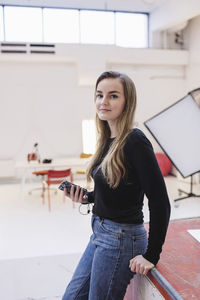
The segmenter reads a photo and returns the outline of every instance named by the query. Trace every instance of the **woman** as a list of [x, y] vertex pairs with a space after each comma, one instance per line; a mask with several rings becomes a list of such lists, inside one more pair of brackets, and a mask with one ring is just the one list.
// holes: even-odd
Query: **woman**
[[[92, 228], [93, 232], [88, 245], [63, 296], [63, 300], [112, 300], [122, 300], [125, 294], [127, 286], [135, 273], [145, 274], [157, 264], [165, 238], [170, 214], [170, 206], [165, 184], [150, 142], [140, 129], [132, 129], [133, 119], [136, 107], [136, 90], [133, 82], [127, 75], [112, 71], [101, 74], [96, 83], [95, 93], [96, 115], [96, 122], [98, 134], [97, 149], [89, 166], [87, 174], [88, 179], [93, 178], [94, 182], [94, 191], [83, 197], [83, 191], [79, 186], [76, 191], [72, 188], [69, 195], [65, 190], [66, 196], [70, 197], [73, 201], [82, 203], [89, 202], [94, 202], [92, 220]], [[142, 211], [144, 194], [147, 196], [150, 214], [149, 236], [147, 241], [147, 235], [143, 223], [143, 215]]]

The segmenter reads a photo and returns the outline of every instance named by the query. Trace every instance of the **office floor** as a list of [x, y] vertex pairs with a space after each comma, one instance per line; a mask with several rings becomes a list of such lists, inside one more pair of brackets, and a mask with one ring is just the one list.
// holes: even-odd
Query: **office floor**
[[[47, 203], [43, 206], [40, 195], [40, 191], [34, 191], [31, 195], [27, 194], [30, 189], [40, 185], [40, 182], [27, 183], [23, 198], [19, 199], [20, 182], [1, 180], [0, 189], [0, 279], [1, 286], [0, 291], [0, 299], [7, 300], [56, 300], [61, 298], [65, 288], [70, 279], [76, 264], [82, 252], [86, 245], [91, 232], [90, 225], [90, 219], [91, 215], [81, 215], [79, 211], [79, 204], [74, 209], [70, 200], [68, 198], [63, 204], [62, 192], [58, 192], [56, 196], [52, 190], [52, 211], [48, 212]], [[189, 184], [179, 180], [175, 177], [168, 175], [165, 179], [171, 203], [172, 209], [171, 219], [176, 219], [199, 216], [200, 208], [200, 198], [191, 198], [180, 202], [179, 207], [175, 208], [173, 200], [178, 197], [177, 188], [182, 188], [189, 191]], [[144, 216], [146, 222], [148, 218], [147, 200], [145, 198], [144, 211]], [[85, 187], [85, 179], [80, 177], [75, 182]], [[194, 192], [200, 194], [200, 184], [194, 184]]]

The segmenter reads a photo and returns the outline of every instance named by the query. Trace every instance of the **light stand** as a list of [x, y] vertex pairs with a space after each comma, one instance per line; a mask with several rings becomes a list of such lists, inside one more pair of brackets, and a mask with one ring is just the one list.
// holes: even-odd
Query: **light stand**
[[193, 175], [191, 175], [190, 178], [190, 191], [189, 193], [185, 191], [181, 190], [183, 189], [178, 189], [179, 195], [181, 195], [183, 193], [187, 195], [188, 196], [178, 198], [174, 200], [175, 202], [180, 201], [184, 199], [186, 199], [192, 197], [200, 197], [200, 195], [197, 195], [193, 193]]

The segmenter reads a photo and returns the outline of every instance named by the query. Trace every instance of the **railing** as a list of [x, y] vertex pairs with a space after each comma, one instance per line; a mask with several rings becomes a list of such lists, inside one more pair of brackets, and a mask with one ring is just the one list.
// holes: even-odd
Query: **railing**
[[165, 291], [171, 298], [173, 300], [183, 300], [183, 299], [180, 295], [171, 285], [160, 273], [156, 268], [153, 268], [150, 272], [153, 277]]

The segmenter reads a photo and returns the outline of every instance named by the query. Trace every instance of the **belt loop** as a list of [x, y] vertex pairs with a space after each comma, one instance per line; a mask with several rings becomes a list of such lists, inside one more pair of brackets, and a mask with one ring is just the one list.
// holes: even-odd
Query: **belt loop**
[[103, 223], [104, 219], [101, 217], [100, 216], [100, 220], [101, 226]]

